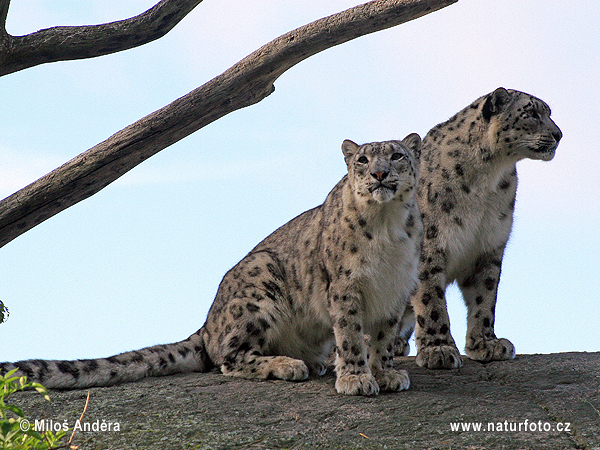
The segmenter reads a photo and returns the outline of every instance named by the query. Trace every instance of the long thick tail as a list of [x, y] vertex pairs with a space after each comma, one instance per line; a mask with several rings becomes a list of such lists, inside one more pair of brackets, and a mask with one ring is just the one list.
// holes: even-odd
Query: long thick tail
[[121, 383], [135, 381], [143, 378], [189, 372], [206, 372], [211, 370], [212, 364], [208, 356], [202, 339], [201, 330], [184, 340], [177, 343], [148, 347], [140, 350], [122, 353], [108, 358], [67, 361], [45, 360], [29, 360], [12, 363], [0, 363], [0, 374], [4, 374], [13, 369], [17, 369], [16, 376], [26, 376], [31, 381], [39, 382], [48, 388], [63, 389], [76, 389], [97, 386], [108, 386]]

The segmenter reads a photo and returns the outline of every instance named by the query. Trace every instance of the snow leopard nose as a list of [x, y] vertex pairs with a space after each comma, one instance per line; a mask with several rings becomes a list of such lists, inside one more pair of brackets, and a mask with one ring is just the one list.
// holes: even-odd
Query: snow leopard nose
[[388, 172], [383, 171], [381, 172], [374, 172], [370, 174], [377, 180], [380, 181], [382, 181], [387, 177], [388, 173]]
[[552, 135], [556, 142], [557, 143], [561, 140], [562, 136], [562, 132], [559, 130], [552, 132]]

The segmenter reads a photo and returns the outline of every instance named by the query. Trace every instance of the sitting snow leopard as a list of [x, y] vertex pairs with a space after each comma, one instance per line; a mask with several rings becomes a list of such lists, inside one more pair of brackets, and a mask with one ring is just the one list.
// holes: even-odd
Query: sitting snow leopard
[[[398, 391], [410, 387], [407, 372], [393, 369], [394, 341], [402, 314], [417, 283], [418, 264], [423, 231], [416, 198], [421, 140], [417, 134], [411, 134], [402, 141], [391, 141], [359, 145], [347, 140], [341, 145], [349, 173], [329, 193], [323, 204], [298, 216], [267, 237], [224, 276], [203, 327], [187, 339], [178, 343], [154, 346], [102, 359], [67, 361], [33, 360], [0, 364], [0, 374], [18, 367], [17, 375], [25, 375], [51, 388], [81, 388], [91, 386], [106, 386], [147, 377], [194, 371], [205, 372], [217, 366], [225, 375], [257, 380], [272, 378], [287, 380], [305, 380], [312, 373], [318, 375], [325, 374], [325, 363], [335, 343], [336, 390], [340, 393], [355, 395], [377, 395], [379, 390]], [[372, 336], [367, 347], [364, 332]]]
[[463, 364], [451, 334], [444, 289], [451, 283], [457, 281], [468, 309], [465, 353], [474, 360], [485, 361], [512, 359], [515, 355], [514, 345], [506, 339], [498, 339], [494, 332], [495, 308], [503, 254], [512, 226], [517, 184], [516, 162], [525, 158], [548, 161], [552, 159], [563, 133], [550, 118], [550, 108], [541, 100], [523, 92], [498, 88], [493, 92], [478, 99], [446, 122], [435, 126], [423, 140], [418, 201], [424, 224], [424, 240], [419, 273], [420, 284], [412, 303], [416, 317], [417, 364], [429, 368], [457, 368]]

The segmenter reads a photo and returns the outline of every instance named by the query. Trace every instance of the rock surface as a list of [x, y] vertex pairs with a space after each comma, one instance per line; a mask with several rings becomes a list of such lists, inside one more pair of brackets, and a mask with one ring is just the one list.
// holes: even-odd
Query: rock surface
[[[409, 371], [412, 384], [410, 390], [371, 398], [342, 396], [335, 392], [333, 375], [296, 383], [278, 381], [254, 382], [230, 378], [215, 372], [207, 374], [190, 374], [148, 379], [115, 387], [91, 389], [90, 404], [81, 425], [101, 428], [103, 422], [105, 431], [77, 431], [73, 443], [81, 449], [426, 449], [600, 449], [600, 353], [566, 353], [546, 355], [518, 355], [516, 360], [483, 364], [466, 359], [461, 370], [433, 371], [417, 367], [413, 357], [397, 358], [396, 366]], [[17, 393], [8, 400], [22, 408], [34, 426], [34, 419], [54, 424], [67, 422], [72, 429], [81, 414], [87, 391], [51, 391], [51, 403], [35, 392]]]

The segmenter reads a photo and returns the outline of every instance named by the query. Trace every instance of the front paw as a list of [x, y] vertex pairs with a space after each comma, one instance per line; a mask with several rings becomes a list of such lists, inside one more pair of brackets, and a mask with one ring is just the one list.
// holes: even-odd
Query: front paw
[[515, 356], [515, 347], [509, 340], [502, 338], [500, 339], [480, 340], [470, 347], [465, 347], [465, 351], [471, 359], [483, 362], [506, 360], [513, 359]]
[[455, 369], [462, 366], [462, 359], [456, 346], [444, 345], [439, 346], [432, 346], [419, 348], [416, 358], [416, 363], [421, 367], [432, 369]]
[[379, 386], [374, 377], [370, 374], [362, 374], [358, 375], [346, 375], [338, 376], [335, 384], [336, 390], [339, 394], [353, 395], [376, 396], [379, 392]]
[[409, 388], [410, 382], [408, 374], [405, 370], [400, 370], [388, 369], [374, 375], [379, 386], [382, 391], [392, 391], [390, 392], [405, 390]]

